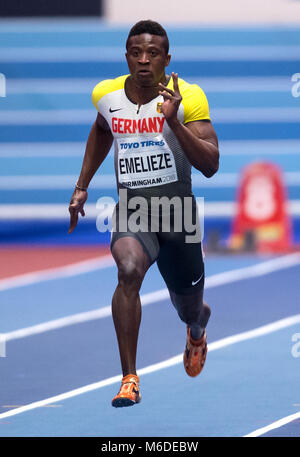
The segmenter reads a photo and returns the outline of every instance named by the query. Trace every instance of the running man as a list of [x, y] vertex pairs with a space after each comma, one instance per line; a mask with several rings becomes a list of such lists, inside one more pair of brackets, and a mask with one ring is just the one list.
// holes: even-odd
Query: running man
[[[155, 22], [148, 20], [138, 22], [130, 30], [126, 44], [126, 57], [130, 74], [100, 82], [93, 90], [92, 99], [98, 113], [88, 138], [82, 168], [69, 206], [70, 218], [69, 234], [77, 225], [79, 213], [83, 216], [89, 183], [108, 154], [113, 143], [115, 148], [115, 167], [119, 198], [115, 211], [116, 220], [111, 239], [111, 251], [118, 269], [118, 283], [112, 299], [112, 314], [118, 342], [123, 375], [120, 391], [112, 400], [113, 407], [129, 406], [141, 402], [139, 379], [136, 370], [136, 359], [138, 336], [141, 319], [141, 305], [139, 293], [146, 272], [155, 261], [168, 288], [171, 301], [187, 328], [187, 339], [183, 358], [185, 370], [190, 377], [198, 376], [204, 365], [207, 351], [206, 328], [210, 315], [210, 307], [203, 301], [204, 273], [201, 239], [188, 242], [186, 236], [192, 233], [184, 226], [180, 232], [173, 227], [182, 216], [182, 204], [188, 196], [191, 200], [189, 212], [195, 222], [196, 232], [198, 223], [197, 206], [191, 188], [191, 167], [196, 167], [207, 179], [217, 172], [219, 164], [218, 140], [210, 119], [206, 96], [200, 87], [186, 82], [173, 73], [169, 76], [165, 71], [170, 61], [168, 37], [163, 27]], [[128, 223], [125, 229], [120, 227], [134, 212], [130, 203], [135, 197], [144, 198], [147, 202], [163, 197], [176, 204], [171, 206], [170, 216], [173, 222], [167, 232], [163, 224], [164, 208], [156, 213], [150, 210], [146, 216], [140, 218], [140, 230], [133, 230]], [[122, 217], [120, 191], [125, 191], [128, 205]], [[150, 214], [154, 216], [154, 226], [149, 222]]]

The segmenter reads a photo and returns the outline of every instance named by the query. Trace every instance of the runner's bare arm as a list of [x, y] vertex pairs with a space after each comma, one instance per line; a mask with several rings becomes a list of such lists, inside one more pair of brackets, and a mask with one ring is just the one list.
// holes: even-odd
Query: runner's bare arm
[[[113, 136], [104, 118], [99, 113], [92, 127], [88, 138], [84, 157], [81, 172], [77, 184], [81, 189], [87, 189], [89, 183], [109, 152], [113, 141]], [[70, 224], [68, 233], [71, 233], [76, 227], [78, 220], [78, 214], [85, 215], [84, 209], [83, 208], [88, 196], [87, 191], [75, 188], [69, 205], [70, 219]]]
[[84, 157], [81, 172], [78, 181], [78, 186], [85, 188], [87, 188], [91, 180], [98, 169], [106, 157], [112, 145], [113, 137], [109, 127], [104, 118], [99, 114], [98, 114], [95, 122], [92, 127], [88, 138]]
[[211, 122], [209, 121], [195, 121], [185, 124], [187, 125], [179, 124], [185, 129], [181, 134], [182, 138], [176, 135], [183, 149], [191, 164], [208, 178], [214, 175], [218, 171], [219, 165], [219, 153], [217, 136]]
[[219, 165], [219, 155], [217, 135], [210, 121], [196, 121], [190, 122], [184, 125], [178, 120], [177, 114], [180, 103], [182, 99], [178, 85], [178, 75], [172, 73], [174, 87], [174, 91], [160, 84], [162, 90], [160, 92], [164, 98], [164, 102], [162, 106], [162, 110], [169, 126], [177, 138], [191, 164], [208, 178], [212, 176], [217, 172]]

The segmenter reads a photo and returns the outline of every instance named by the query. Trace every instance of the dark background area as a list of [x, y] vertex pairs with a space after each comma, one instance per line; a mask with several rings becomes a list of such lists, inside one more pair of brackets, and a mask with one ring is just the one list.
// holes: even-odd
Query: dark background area
[[13, 1], [2, 1], [0, 4], [0, 17], [17, 17], [24, 16], [22, 17], [33, 16], [37, 17], [46, 16], [102, 16], [103, 8], [102, 0], [23, 0], [15, 0]]

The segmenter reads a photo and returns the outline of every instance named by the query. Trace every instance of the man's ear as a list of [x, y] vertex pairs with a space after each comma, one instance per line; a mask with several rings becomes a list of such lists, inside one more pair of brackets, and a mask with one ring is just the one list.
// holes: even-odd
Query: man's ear
[[169, 53], [166, 58], [166, 66], [168, 66], [170, 62], [171, 58], [171, 56]]

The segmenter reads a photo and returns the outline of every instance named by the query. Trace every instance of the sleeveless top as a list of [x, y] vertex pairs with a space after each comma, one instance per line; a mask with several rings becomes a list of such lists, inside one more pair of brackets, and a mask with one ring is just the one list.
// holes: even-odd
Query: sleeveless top
[[[184, 197], [192, 195], [191, 182], [191, 165], [177, 139], [168, 125], [160, 107], [163, 102], [163, 96], [159, 95], [148, 103], [139, 106], [128, 99], [125, 92], [125, 81], [129, 75], [125, 75], [112, 79], [104, 80], [97, 84], [92, 93], [92, 101], [97, 110], [107, 122], [114, 138], [114, 147], [115, 151], [114, 160], [116, 177], [118, 190], [126, 187], [128, 197], [141, 196], [146, 198], [166, 196], [170, 198], [174, 196]], [[179, 120], [184, 124], [194, 121], [203, 120], [210, 120], [208, 102], [202, 89], [197, 84], [190, 84], [179, 78], [178, 83], [182, 99], [177, 115]], [[167, 87], [173, 90], [173, 81], [171, 77]]]

